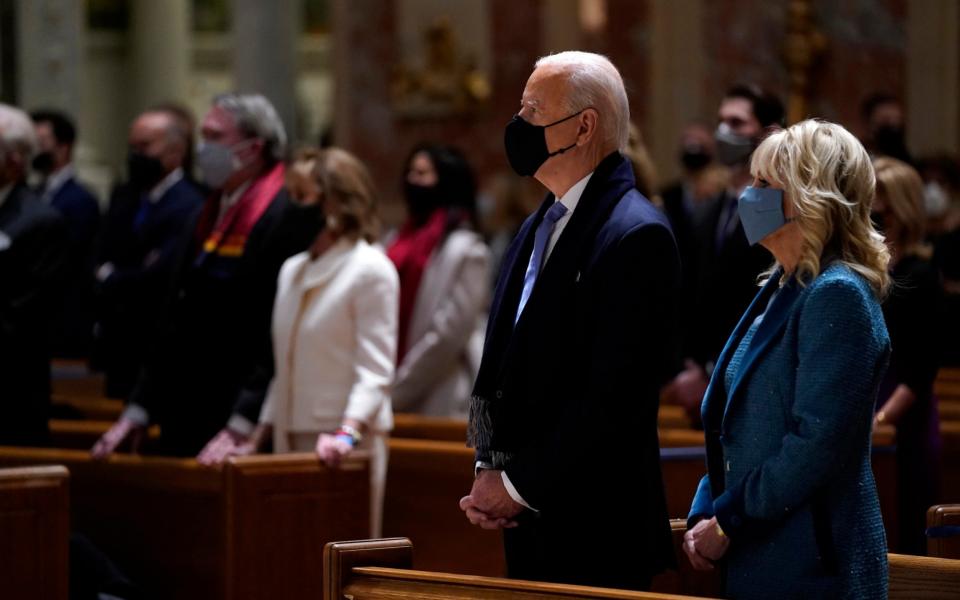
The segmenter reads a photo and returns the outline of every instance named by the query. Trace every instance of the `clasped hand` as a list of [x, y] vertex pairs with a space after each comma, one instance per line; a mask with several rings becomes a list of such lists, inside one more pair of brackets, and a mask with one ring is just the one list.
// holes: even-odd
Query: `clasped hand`
[[713, 563], [723, 557], [729, 546], [729, 538], [721, 534], [715, 517], [699, 521], [694, 527], [685, 533], [683, 547], [693, 567], [698, 570], [707, 571], [715, 569]]
[[512, 499], [504, 486], [500, 470], [481, 470], [476, 477], [469, 495], [461, 498], [459, 505], [471, 523], [490, 530], [516, 527], [517, 523], [513, 519], [522, 511], [524, 507]]

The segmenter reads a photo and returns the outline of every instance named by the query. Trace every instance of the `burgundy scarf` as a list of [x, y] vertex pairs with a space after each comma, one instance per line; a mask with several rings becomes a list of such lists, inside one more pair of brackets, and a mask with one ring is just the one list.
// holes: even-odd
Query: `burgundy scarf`
[[396, 239], [387, 251], [387, 255], [394, 263], [398, 271], [400, 283], [399, 323], [398, 355], [397, 364], [401, 363], [407, 348], [407, 336], [417, 295], [423, 274], [432, 254], [443, 238], [447, 227], [447, 209], [439, 208], [432, 213], [424, 223], [419, 226], [408, 220], [401, 228]]

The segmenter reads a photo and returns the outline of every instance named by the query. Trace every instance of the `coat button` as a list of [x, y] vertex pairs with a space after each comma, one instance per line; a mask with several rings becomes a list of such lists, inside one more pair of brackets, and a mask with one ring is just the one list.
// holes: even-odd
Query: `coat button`
[[502, 390], [496, 390], [495, 395], [497, 399], [501, 399], [503, 395], [503, 394]]

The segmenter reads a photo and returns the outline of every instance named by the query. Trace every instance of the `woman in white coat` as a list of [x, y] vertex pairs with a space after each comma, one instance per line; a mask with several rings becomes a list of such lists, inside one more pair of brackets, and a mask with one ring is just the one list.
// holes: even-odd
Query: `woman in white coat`
[[397, 268], [401, 282], [399, 324], [398, 366], [392, 394], [394, 411], [435, 416], [466, 418], [468, 402], [479, 364], [490, 291], [490, 250], [475, 230], [475, 182], [469, 166], [460, 151], [448, 146], [422, 145], [414, 149], [406, 164], [404, 187], [408, 218], [386, 252]]
[[371, 536], [379, 537], [387, 463], [387, 436], [393, 424], [389, 390], [395, 369], [399, 283], [395, 267], [381, 250], [369, 243], [376, 238], [378, 225], [372, 180], [366, 168], [352, 155], [337, 148], [302, 153], [289, 172], [290, 193], [303, 204], [321, 202], [327, 223], [309, 250], [288, 259], [281, 268], [273, 317], [273, 343], [275, 372], [249, 450], [260, 448], [272, 434], [274, 452], [315, 451], [326, 464], [334, 465], [354, 449], [368, 450], [371, 455]]

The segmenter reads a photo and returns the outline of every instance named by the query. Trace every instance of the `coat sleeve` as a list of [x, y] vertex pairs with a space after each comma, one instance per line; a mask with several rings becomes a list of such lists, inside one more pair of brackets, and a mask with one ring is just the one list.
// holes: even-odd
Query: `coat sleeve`
[[470, 336], [476, 331], [480, 317], [488, 304], [490, 273], [490, 255], [485, 245], [478, 241], [466, 253], [445, 299], [433, 316], [428, 330], [425, 335], [413, 344], [398, 367], [393, 389], [393, 406], [396, 411], [417, 412], [417, 403], [429, 394], [438, 376], [448, 372], [450, 364], [461, 359]]
[[687, 528], [690, 529], [698, 521], [705, 518], [711, 518], [713, 515], [713, 500], [709, 475], [705, 475], [700, 481], [694, 497], [691, 506], [687, 519]]
[[577, 471], [581, 486], [602, 494], [611, 477], [622, 477], [623, 463], [618, 461], [596, 461], [578, 440], [584, 439], [584, 427], [602, 433], [605, 445], [604, 453], [638, 457], [633, 465], [638, 473], [657, 467], [646, 462], [660, 460], [655, 451], [659, 388], [671, 374], [679, 359], [679, 344], [675, 326], [680, 284], [679, 259], [673, 236], [666, 225], [648, 222], [625, 233], [594, 267], [593, 294], [589, 351], [581, 353], [586, 359], [584, 381], [586, 396], [568, 407], [548, 440], [535, 440], [529, 450], [517, 453], [517, 459], [506, 468], [508, 476], [519, 494], [533, 507], [544, 508], [555, 494], [561, 493], [571, 470]]
[[872, 411], [877, 389], [889, 352], [886, 336], [878, 336], [869, 298], [851, 280], [833, 279], [811, 289], [799, 318], [795, 395], [791, 410], [792, 429], [783, 439], [779, 451], [746, 474], [737, 484], [730, 487], [714, 501], [714, 510], [721, 527], [730, 537], [754, 535], [779, 525], [780, 521], [810, 500], [814, 493], [833, 478], [852, 460], [856, 460], [865, 437], [870, 435]]
[[384, 263], [371, 270], [364, 279], [364, 283], [354, 298], [352, 310], [355, 321], [355, 337], [356, 354], [354, 362], [355, 382], [350, 392], [344, 417], [365, 423], [371, 427], [375, 425], [374, 420], [389, 402], [390, 385], [394, 375], [398, 330], [399, 296], [399, 279], [391, 264]]

